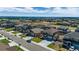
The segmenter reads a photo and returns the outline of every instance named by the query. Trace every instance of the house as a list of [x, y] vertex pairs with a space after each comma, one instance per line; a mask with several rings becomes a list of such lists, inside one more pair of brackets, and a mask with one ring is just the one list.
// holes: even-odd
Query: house
[[10, 28], [15, 26], [15, 23], [11, 21], [4, 21], [6, 22], [2, 22], [0, 25], [1, 27]]
[[64, 33], [64, 34], [69, 32], [67, 27], [63, 26], [58, 27], [58, 30], [62, 30], [60, 31]]
[[35, 38], [36, 37], [42, 38], [42, 33], [44, 30], [40, 28], [33, 28], [32, 30], [31, 28], [31, 33], [34, 34]]
[[78, 28], [74, 30], [76, 31], [74, 32], [79, 32], [79, 28]]
[[79, 32], [70, 32], [72, 33], [65, 34], [64, 37], [63, 42], [63, 46], [68, 49], [72, 47], [73, 45], [74, 49], [75, 49], [79, 50]]
[[73, 21], [68, 22], [70, 23], [69, 26], [73, 27], [77, 27], [78, 23], [77, 25], [77, 22]]
[[15, 28], [16, 31], [19, 31], [23, 33], [27, 33], [31, 31], [30, 30], [32, 27], [30, 25], [24, 24], [18, 24], [20, 25], [16, 25]]
[[40, 27], [45, 30], [47, 29], [50, 29], [50, 27], [46, 26], [42, 26], [44, 27]]
[[69, 26], [70, 24], [70, 23], [66, 21], [61, 22], [62, 24], [60, 25]]
[[47, 29], [43, 31], [44, 37], [44, 39], [48, 41], [57, 40], [59, 37], [60, 36], [55, 34], [59, 34], [60, 31], [59, 30], [54, 28], [49, 28], [51, 29]]
[[49, 35], [53, 35], [58, 32], [59, 32], [59, 30], [54, 28], [50, 28], [50, 29], [45, 30], [42, 32], [49, 34]]

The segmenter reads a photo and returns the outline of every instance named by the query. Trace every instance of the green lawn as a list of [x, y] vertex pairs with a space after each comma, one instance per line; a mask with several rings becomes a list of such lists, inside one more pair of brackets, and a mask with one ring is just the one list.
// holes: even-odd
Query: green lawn
[[37, 37], [36, 37], [31, 40], [37, 43], [41, 42], [43, 40]]
[[23, 38], [28, 37], [26, 35], [22, 34], [18, 36], [22, 36], [20, 37]]
[[8, 44], [10, 42], [8, 40], [4, 39], [2, 40], [0, 40], [1, 43]]
[[16, 35], [17, 34], [20, 32], [16, 31], [15, 32], [11, 32]]
[[14, 28], [6, 28], [2, 29], [5, 30], [9, 32], [9, 31], [13, 31]]
[[58, 51], [66, 51], [66, 49], [59, 45], [58, 45], [51, 43], [53, 44], [49, 44], [47, 47], [54, 49]]
[[22, 49], [18, 46], [13, 46], [15, 47], [17, 51], [25, 51]]
[[70, 30], [76, 31], [74, 30], [77, 29], [77, 27], [69, 27], [71, 26], [68, 27], [69, 29]]

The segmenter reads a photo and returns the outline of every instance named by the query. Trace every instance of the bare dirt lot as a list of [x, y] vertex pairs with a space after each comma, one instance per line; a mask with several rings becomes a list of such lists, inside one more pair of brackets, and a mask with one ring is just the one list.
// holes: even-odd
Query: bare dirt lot
[[0, 43], [0, 51], [16, 51], [16, 48], [13, 47], [9, 47], [9, 46], [2, 43]]

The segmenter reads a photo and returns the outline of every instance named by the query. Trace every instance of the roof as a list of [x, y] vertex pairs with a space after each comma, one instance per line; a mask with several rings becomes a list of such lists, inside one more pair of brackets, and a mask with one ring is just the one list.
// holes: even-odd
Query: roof
[[51, 28], [44, 31], [45, 32], [49, 34], [52, 35], [60, 30], [52, 28]]
[[69, 29], [65, 26], [60, 26], [59, 29]]
[[65, 34], [64, 38], [70, 40], [78, 41], [79, 43], [79, 32], [70, 32], [72, 33]]
[[43, 29], [39, 28], [34, 28], [30, 30], [35, 33], [39, 33], [43, 31]]
[[28, 27], [29, 25], [20, 24], [18, 25], [14, 25], [17, 27]]

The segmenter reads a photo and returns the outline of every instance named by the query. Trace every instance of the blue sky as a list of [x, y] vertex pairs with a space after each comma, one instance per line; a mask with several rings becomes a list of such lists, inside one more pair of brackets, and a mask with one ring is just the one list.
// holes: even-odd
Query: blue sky
[[43, 16], [48, 17], [79, 17], [79, 8], [77, 7], [0, 7], [0, 16], [33, 16], [37, 17], [40, 16], [38, 17], [42, 16], [45, 17]]

